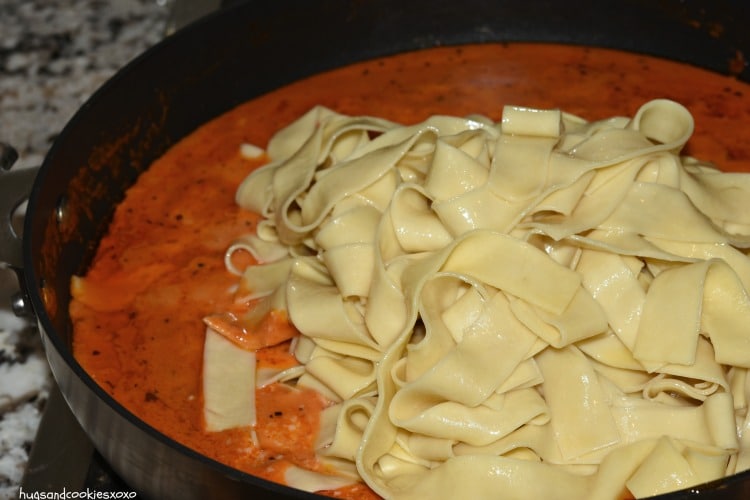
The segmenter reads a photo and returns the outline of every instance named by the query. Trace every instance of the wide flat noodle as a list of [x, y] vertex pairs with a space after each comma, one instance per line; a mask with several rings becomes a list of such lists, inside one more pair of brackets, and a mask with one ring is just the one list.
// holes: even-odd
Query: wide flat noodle
[[251, 173], [236, 192], [239, 205], [265, 216], [257, 231], [231, 248], [249, 250], [259, 264], [242, 273], [239, 301], [275, 296], [301, 335], [294, 352], [302, 368], [287, 383], [316, 389], [332, 402], [321, 418], [317, 455], [343, 477], [358, 477], [386, 498], [619, 498], [625, 491], [638, 497], [686, 487], [750, 467], [749, 383], [750, 263], [744, 249], [750, 247], [750, 176], [726, 173], [679, 154], [693, 131], [693, 119], [684, 107], [667, 99], [646, 102], [633, 118], [618, 117], [592, 122], [559, 111], [507, 107], [499, 124], [479, 116], [467, 118], [436, 116], [408, 127], [372, 117], [348, 117], [319, 106], [276, 135], [267, 148], [271, 163]]

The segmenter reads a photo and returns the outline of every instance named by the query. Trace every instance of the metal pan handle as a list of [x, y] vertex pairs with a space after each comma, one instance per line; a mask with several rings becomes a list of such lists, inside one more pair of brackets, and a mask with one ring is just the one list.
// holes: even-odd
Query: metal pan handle
[[[18, 234], [13, 226], [13, 218], [14, 214], [21, 204], [28, 199], [38, 168], [27, 168], [11, 170], [12, 166], [18, 158], [18, 154], [15, 149], [4, 143], [0, 143], [0, 267], [8, 267], [16, 273], [20, 284], [23, 284], [23, 264], [22, 235]], [[24, 292], [18, 292], [11, 299], [12, 309], [17, 316], [28, 316], [32, 314], [30, 303]]]

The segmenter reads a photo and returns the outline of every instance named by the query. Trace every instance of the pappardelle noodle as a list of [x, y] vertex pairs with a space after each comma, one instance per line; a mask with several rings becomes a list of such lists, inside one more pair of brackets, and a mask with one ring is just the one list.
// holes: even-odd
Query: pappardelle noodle
[[[227, 249], [226, 266], [239, 277], [235, 301], [249, 305], [246, 313], [207, 316], [204, 374], [205, 420], [209, 431], [254, 423], [252, 388], [275, 381], [320, 392], [332, 403], [322, 413], [316, 453], [332, 474], [322, 474], [291, 467], [285, 479], [292, 486], [317, 492], [361, 480], [383, 498], [504, 498], [620, 498], [624, 494], [642, 497], [680, 489], [750, 468], [749, 394], [750, 326], [750, 175], [726, 173], [680, 153], [693, 131], [692, 115], [676, 101], [656, 100], [645, 103], [635, 115], [590, 122], [563, 112], [506, 106], [498, 124], [483, 116], [435, 116], [410, 127], [373, 117], [346, 116], [318, 106], [275, 135], [266, 148], [270, 163], [252, 172], [235, 193], [238, 205], [264, 216], [256, 230]], [[271, 372], [254, 369], [253, 350], [289, 339], [299, 366]], [[271, 314], [286, 315], [294, 328], [270, 337], [257, 335], [256, 326]], [[242, 269], [232, 264], [235, 252], [250, 252], [259, 264]], [[226, 387], [230, 378], [241, 377], [252, 391], [243, 395]]]

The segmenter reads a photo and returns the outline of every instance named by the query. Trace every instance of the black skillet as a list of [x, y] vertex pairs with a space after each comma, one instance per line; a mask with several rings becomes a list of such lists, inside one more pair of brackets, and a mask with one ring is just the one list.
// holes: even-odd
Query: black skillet
[[[140, 172], [175, 142], [206, 121], [248, 99], [305, 76], [356, 61], [426, 47], [488, 41], [546, 41], [618, 48], [682, 61], [750, 81], [750, 72], [743, 58], [750, 54], [750, 7], [742, 1], [721, 0], [706, 2], [651, 0], [559, 2], [555, 1], [427, 0], [276, 0], [245, 2], [218, 12], [172, 35], [119, 72], [82, 107], [56, 141], [33, 184], [24, 229], [22, 259], [11, 262], [23, 275], [24, 295], [17, 308], [34, 309], [52, 371], [69, 405], [99, 451], [131, 487], [149, 498], [311, 498], [315, 496], [273, 484], [228, 468], [181, 446], [140, 421], [102, 391], [72, 357], [70, 348], [69, 279], [85, 270], [116, 206]], [[750, 498], [750, 475], [748, 471], [698, 489], [671, 494], [666, 498]]]

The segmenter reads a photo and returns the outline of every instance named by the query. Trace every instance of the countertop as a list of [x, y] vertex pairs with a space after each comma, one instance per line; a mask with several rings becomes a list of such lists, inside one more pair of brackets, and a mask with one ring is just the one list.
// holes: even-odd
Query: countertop
[[[16, 147], [20, 157], [14, 168], [38, 167], [59, 131], [91, 94], [122, 66], [165, 36], [168, 24], [170, 0], [0, 0], [0, 141]], [[14, 273], [0, 265], [0, 499], [16, 497], [51, 383], [51, 377], [35, 330], [30, 322], [16, 318], [11, 311], [10, 298], [17, 286]]]

